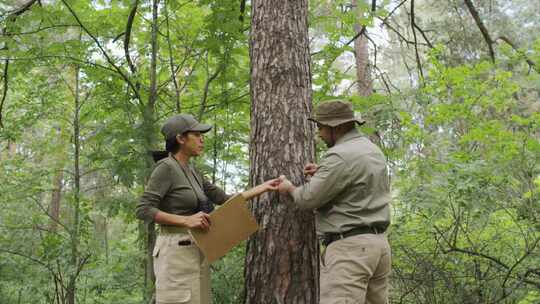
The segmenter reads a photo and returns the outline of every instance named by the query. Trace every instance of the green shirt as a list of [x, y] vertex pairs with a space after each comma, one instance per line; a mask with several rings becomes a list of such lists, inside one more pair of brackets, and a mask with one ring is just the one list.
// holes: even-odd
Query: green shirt
[[164, 212], [179, 215], [191, 215], [197, 212], [199, 199], [204, 199], [205, 194], [214, 204], [221, 204], [231, 197], [218, 187], [204, 179], [205, 178], [190, 166], [182, 168], [179, 162], [171, 156], [169, 156], [159, 161], [154, 168], [139, 203], [136, 208], [136, 216], [140, 219], [149, 222], [153, 221], [156, 213], [160, 210]]
[[328, 150], [321, 160], [319, 167], [308, 183], [296, 188], [292, 193], [294, 201], [301, 209], [316, 209], [317, 230], [318, 234], [331, 233], [342, 233], [359, 226], [388, 225], [390, 221], [389, 204], [391, 200], [388, 173], [385, 156], [379, 148], [354, 128], [338, 140], [334, 146]]

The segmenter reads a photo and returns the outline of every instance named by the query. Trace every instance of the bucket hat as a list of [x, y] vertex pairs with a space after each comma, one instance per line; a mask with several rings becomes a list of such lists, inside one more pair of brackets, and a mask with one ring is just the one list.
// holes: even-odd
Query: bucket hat
[[342, 124], [353, 121], [362, 126], [365, 122], [360, 116], [355, 116], [352, 104], [348, 102], [341, 100], [331, 100], [322, 103], [316, 108], [312, 117], [308, 118], [311, 121], [318, 123], [322, 125], [326, 125], [331, 127], [335, 127]]

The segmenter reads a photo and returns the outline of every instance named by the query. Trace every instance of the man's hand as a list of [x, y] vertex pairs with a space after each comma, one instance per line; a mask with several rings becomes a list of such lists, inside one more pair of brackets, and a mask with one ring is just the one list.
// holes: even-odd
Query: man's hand
[[188, 228], [199, 228], [205, 230], [207, 230], [210, 226], [210, 219], [209, 215], [203, 212], [199, 212], [195, 214], [190, 216], [186, 216], [184, 222], [184, 226]]
[[303, 173], [305, 177], [310, 177], [314, 175], [318, 169], [318, 167], [316, 164], [312, 163], [307, 163], [304, 168]]
[[279, 178], [280, 182], [281, 181], [278, 187], [279, 192], [282, 194], [291, 193], [295, 188], [295, 186], [283, 175], [282, 174]]

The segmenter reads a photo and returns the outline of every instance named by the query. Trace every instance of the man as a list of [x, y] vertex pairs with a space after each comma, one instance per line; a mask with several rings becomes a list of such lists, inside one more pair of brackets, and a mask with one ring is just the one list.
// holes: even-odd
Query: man
[[391, 252], [385, 233], [390, 221], [389, 203], [391, 199], [387, 167], [385, 157], [378, 147], [356, 130], [355, 124], [363, 125], [364, 121], [355, 117], [351, 103], [337, 100], [322, 103], [315, 111], [315, 116], [309, 119], [317, 124], [319, 137], [325, 142], [329, 149], [322, 158], [319, 166], [307, 163], [303, 173], [310, 178], [306, 184], [296, 187], [283, 176], [279, 189], [281, 193], [288, 193], [299, 208], [316, 210], [317, 229], [323, 248], [321, 256], [320, 285], [320, 304], [354, 303], [383, 304], [388, 302], [388, 278], [391, 267]]

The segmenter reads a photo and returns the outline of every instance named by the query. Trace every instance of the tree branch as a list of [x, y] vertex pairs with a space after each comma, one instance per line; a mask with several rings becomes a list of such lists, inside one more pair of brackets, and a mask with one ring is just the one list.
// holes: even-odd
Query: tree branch
[[203, 95], [201, 99], [201, 101], [198, 118], [199, 121], [202, 121], [203, 114], [206, 107], [208, 93], [210, 84], [219, 74], [223, 69], [223, 65], [221, 65], [207, 80], [205, 84]]
[[35, 34], [46, 30], [59, 28], [72, 27], [79, 27], [79, 25], [61, 24], [56, 24], [58, 25], [53, 25], [44, 27], [40, 27], [34, 30], [27, 31], [27, 32], [7, 33], [3, 34], [7, 37]]
[[180, 93], [178, 83], [176, 76], [174, 60], [171, 40], [170, 35], [169, 13], [168, 8], [168, 3], [169, 2], [165, 1], [164, 6], [164, 10], [166, 26], [166, 39], [169, 52], [169, 62], [171, 77], [175, 90], [175, 102], [177, 114], [181, 112]]
[[537, 238], [533, 246], [527, 250], [526, 251], [522, 256], [521, 258], [517, 260], [514, 264], [508, 271], [503, 282], [502, 287], [503, 294], [502, 299], [506, 298], [507, 296], [506, 285], [511, 275], [515, 268], [531, 254], [534, 250], [538, 244], [540, 240], [540, 238]]
[[424, 39], [429, 47], [432, 48], [433, 48], [433, 44], [430, 42], [425, 33], [420, 27], [416, 24], [415, 19], [412, 19], [412, 23], [413, 27], [417, 29], [421, 34]]
[[398, 4], [388, 15], [384, 18], [383, 23], [387, 21], [394, 13], [397, 9], [398, 9], [409, 0], [404, 0]]
[[526, 61], [530, 68], [534, 69], [536, 72], [540, 72], [537, 68], [535, 63], [523, 52], [519, 50], [516, 46], [510, 39], [505, 36], [501, 36], [497, 38], [497, 40], [501, 40], [505, 42], [509, 45], [519, 54], [524, 57]]
[[137, 88], [131, 81], [127, 75], [117, 66], [109, 55], [105, 50], [97, 38], [85, 27], [81, 21], [78, 16], [72, 8], [66, 1], [67, 0], [62, 0], [62, 2], [67, 8], [80, 26], [90, 37], [98, 47], [107, 61], [121, 77], [125, 80], [128, 85], [132, 90], [138, 100], [142, 102], [139, 92]]
[[417, 65], [421, 80], [424, 81], [424, 77], [422, 65], [418, 49], [418, 43], [417, 39], [416, 30], [414, 26], [415, 22], [414, 0], [411, 0], [411, 21], [414, 40], [415, 55], [417, 63]]
[[6, 59], [5, 62], [4, 66], [2, 80], [3, 78], [3, 91], [2, 96], [0, 100], [0, 128], [4, 128], [3, 121], [2, 123], [3, 117], [3, 109], [5, 100], [6, 100], [8, 88], [8, 75], [9, 59]]
[[476, 9], [473, 4], [471, 0], [464, 0], [465, 3], [467, 7], [477, 26], [481, 32], [487, 45], [488, 45], [489, 54], [491, 58], [492, 62], [495, 62], [495, 55], [493, 47], [493, 43], [494, 43], [487, 29], [480, 18], [478, 11]]
[[66, 59], [79, 63], [92, 66], [94, 67], [103, 69], [115, 73], [113, 74], [118, 74], [116, 70], [109, 67], [105, 66], [95, 63], [83, 60], [73, 57], [69, 56], [53, 55], [45, 55], [47, 56], [29, 57], [23, 57], [19, 58], [15, 57], [4, 57], [0, 58], [0, 60], [20, 61], [25, 60], [36, 60], [57, 59]]
[[34, 5], [37, 1], [39, 4], [39, 1], [37, 0], [31, 0], [29, 1], [21, 6], [21, 7], [10, 12], [8, 18], [10, 17], [14, 17], [19, 16], [25, 12], [26, 11], [30, 9], [32, 5]]
[[[391, 25], [388, 23], [387, 18], [383, 19], [378, 17], [379, 20], [389, 29], [397, 35], [400, 39], [402, 41], [409, 45], [413, 45], [416, 43], [413, 41], [411, 41], [407, 39], [407, 38]], [[418, 42], [417, 45], [429, 46], [429, 45], [422, 43]]]
[[7, 249], [0, 249], [0, 253], [4, 252], [5, 253], [22, 257], [27, 259], [43, 267], [49, 271], [53, 277], [59, 280], [61, 280], [60, 279], [57, 273], [53, 270], [51, 266], [38, 259], [20, 252], [14, 251]]
[[152, 12], [151, 35], [151, 44], [150, 65], [150, 69], [149, 73], [150, 79], [150, 90], [148, 98], [148, 108], [153, 112], [157, 97], [157, 63], [158, 41], [157, 33], [158, 31], [158, 18], [159, 0], [152, 0]]
[[[365, 34], [366, 28], [365, 24], [364, 26], [363, 24], [362, 27], [358, 33], [350, 40], [344, 45], [347, 46], [348, 46], [361, 36]], [[376, 8], [376, 0], [372, 0], [371, 12], [372, 14], [375, 12]]]
[[124, 49], [125, 57], [129, 67], [132, 74], [136, 74], [137, 72], [136, 68], [133, 63], [129, 52], [129, 46], [131, 34], [132, 27], [135, 17], [138, 6], [138, 4], [139, 0], [135, 0], [132, 8], [130, 11], [128, 18], [124, 35]]
[[363, 25], [359, 32], [344, 45], [344, 46], [348, 46], [361, 36], [365, 33], [366, 29], [367, 28]]
[[[2, 78], [4, 83], [2, 96], [0, 100], [0, 128], [3, 128], [2, 115], [4, 103], [6, 99], [7, 95], [8, 88], [8, 75], [9, 59], [5, 59], [4, 69]], [[6, 19], [14, 21], [19, 16], [32, 7], [36, 2], [41, 3], [37, 0], [31, 0], [22, 5], [23, 6], [10, 12]], [[2, 30], [2, 36], [7, 36], [7, 24]], [[6, 47], [3, 49], [7, 49], [7, 45]]]

